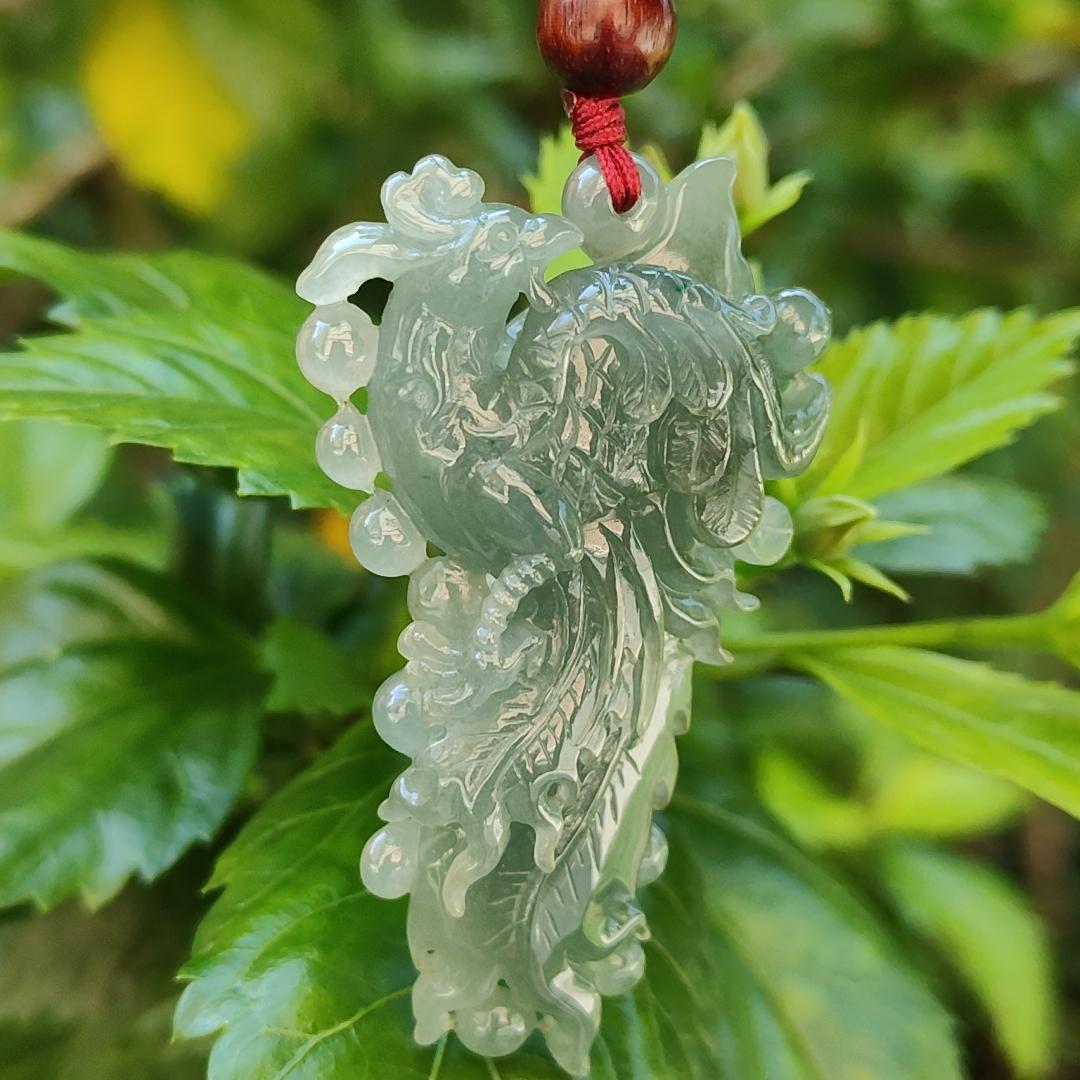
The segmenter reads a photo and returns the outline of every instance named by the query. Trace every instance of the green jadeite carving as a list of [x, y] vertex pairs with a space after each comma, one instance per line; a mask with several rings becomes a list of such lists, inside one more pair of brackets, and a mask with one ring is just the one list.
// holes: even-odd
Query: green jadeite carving
[[[667, 844], [652, 815], [670, 799], [676, 775], [675, 739], [689, 724], [691, 661], [722, 661], [717, 613], [756, 602], [735, 588], [735, 562], [769, 564], [783, 556], [792, 535], [786, 508], [764, 495], [765, 479], [793, 475], [809, 464], [827, 420], [828, 388], [805, 370], [827, 343], [830, 318], [821, 303], [802, 289], [760, 295], [741, 252], [729, 159], [702, 160], [665, 186], [641, 158], [645, 195], [630, 214], [615, 216], [596, 165], [585, 162], [567, 182], [563, 218], [484, 202], [481, 178], [434, 155], [383, 187], [386, 224], [352, 224], [331, 235], [299, 280], [298, 293], [318, 307], [298, 338], [298, 358], [305, 376], [339, 402], [339, 411], [318, 436], [317, 459], [333, 480], [369, 492], [379, 471], [393, 484], [360, 503], [350, 528], [358, 560], [378, 575], [408, 575], [412, 623], [400, 638], [406, 667], [379, 690], [373, 714], [381, 737], [412, 759], [379, 811], [386, 824], [364, 847], [361, 870], [367, 888], [385, 898], [411, 894], [407, 933], [418, 976], [413, 993], [417, 1040], [426, 1045], [452, 1029], [478, 1054], [506, 1055], [538, 1028], [558, 1062], [573, 1075], [585, 1074], [604, 996], [628, 991], [642, 975], [647, 928], [634, 894], [663, 871]], [[394, 283], [378, 329], [347, 297], [375, 277]], [[581, 244], [596, 265], [544, 280], [550, 261]], [[366, 417], [348, 402], [366, 384]], [[530, 301], [522, 314], [508, 318], [522, 293]]]

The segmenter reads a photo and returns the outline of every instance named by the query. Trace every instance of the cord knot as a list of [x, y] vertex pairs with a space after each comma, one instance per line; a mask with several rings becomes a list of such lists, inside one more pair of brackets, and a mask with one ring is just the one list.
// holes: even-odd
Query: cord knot
[[614, 210], [621, 215], [634, 207], [642, 194], [642, 183], [635, 161], [626, 146], [627, 131], [624, 111], [619, 97], [591, 97], [565, 92], [564, 101], [576, 144], [581, 153], [582, 161], [591, 155], [595, 156], [608, 188]]

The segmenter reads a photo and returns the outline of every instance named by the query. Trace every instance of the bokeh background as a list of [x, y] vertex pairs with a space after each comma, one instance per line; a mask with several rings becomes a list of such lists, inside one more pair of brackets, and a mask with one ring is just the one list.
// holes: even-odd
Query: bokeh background
[[[324, 234], [344, 221], [376, 217], [381, 179], [434, 150], [482, 172], [495, 199], [523, 199], [521, 178], [536, 166], [538, 139], [561, 123], [558, 89], [535, 53], [532, 0], [0, 0], [0, 223], [87, 247], [143, 250], [182, 246], [239, 255], [293, 278]], [[666, 73], [627, 105], [634, 140], [657, 145], [676, 166], [692, 159], [703, 123], [723, 120], [739, 100], [752, 101], [772, 141], [774, 176], [807, 169], [814, 177], [799, 206], [756, 233], [751, 249], [770, 281], [803, 283], [831, 302], [839, 330], [910, 311], [961, 313], [982, 306], [1055, 310], [1080, 302], [1080, 5], [1073, 0], [682, 0], [680, 40]], [[1080, 429], [1074, 389], [1069, 406], [1027, 433], [1021, 443], [980, 463], [980, 470], [1022, 483], [1043, 503], [1048, 523], [1036, 558], [990, 575], [936, 580], [917, 590], [919, 616], [1034, 610], [1053, 600], [1076, 568], [1080, 547]], [[1037, 808], [1010, 830], [971, 842], [1018, 881], [1050, 925], [1068, 1002], [1063, 1077], [1080, 1076], [1080, 944], [1076, 829], [1052, 809]], [[809, 580], [791, 601], [845, 623], [896, 617], [895, 600], [865, 592], [846, 610], [823, 582]], [[0, 342], [35, 323], [43, 295], [36, 286], [8, 284], [0, 292]], [[1015, 658], [1027, 675], [1071, 679], [1053, 662]], [[988, 1048], [978, 1078], [1000, 1075], [1001, 1063]]]

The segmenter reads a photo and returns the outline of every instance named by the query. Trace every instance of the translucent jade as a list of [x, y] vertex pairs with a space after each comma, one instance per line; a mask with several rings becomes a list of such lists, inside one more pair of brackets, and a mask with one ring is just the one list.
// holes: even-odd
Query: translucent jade
[[[374, 574], [408, 575], [411, 618], [399, 644], [407, 665], [378, 692], [373, 715], [381, 737], [412, 760], [379, 810], [385, 824], [365, 846], [360, 866], [366, 887], [383, 898], [411, 894], [407, 933], [418, 976], [413, 993], [417, 1040], [432, 1044], [450, 1029], [481, 1055], [507, 1055], [538, 1028], [557, 1061], [574, 1076], [586, 1073], [604, 996], [625, 992], [642, 976], [648, 931], [634, 894], [664, 870], [667, 842], [652, 817], [671, 797], [676, 774], [675, 737], [689, 725], [691, 660], [722, 661], [717, 612], [756, 603], [736, 589], [735, 560], [766, 565], [782, 557], [792, 537], [786, 508], [763, 493], [766, 479], [793, 475], [808, 465], [822, 434], [830, 397], [821, 379], [805, 371], [827, 343], [830, 317], [818, 299], [797, 288], [761, 295], [741, 251], [729, 159], [702, 160], [665, 186], [641, 158], [645, 195], [631, 213], [615, 216], [597, 168], [586, 161], [567, 182], [563, 217], [484, 202], [480, 177], [433, 155], [383, 187], [386, 224], [352, 224], [331, 235], [299, 280], [298, 292], [318, 308], [301, 333], [297, 353], [304, 373], [339, 402], [338, 416], [319, 437], [319, 461], [348, 487], [383, 471], [393, 484], [359, 505], [350, 530], [356, 555]], [[346, 298], [375, 277], [394, 284], [378, 329]], [[549, 262], [581, 244], [596, 265], [545, 280]], [[347, 397], [367, 384], [367, 425]], [[507, 321], [521, 293], [530, 301], [523, 314]]]

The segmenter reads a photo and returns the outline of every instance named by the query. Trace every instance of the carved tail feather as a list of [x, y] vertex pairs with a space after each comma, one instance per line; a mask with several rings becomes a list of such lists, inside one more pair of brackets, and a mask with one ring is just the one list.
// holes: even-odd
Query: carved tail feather
[[634, 890], [659, 874], [667, 848], [651, 822], [653, 811], [670, 797], [676, 770], [674, 736], [687, 720], [689, 657], [664, 633], [660, 593], [647, 559], [635, 540], [608, 535], [610, 555], [559, 575], [543, 557], [517, 560], [493, 583], [440, 559], [419, 570], [409, 599], [415, 620], [402, 641], [409, 665], [379, 693], [375, 720], [383, 736], [415, 758], [380, 811], [388, 823], [364, 848], [363, 879], [375, 893], [392, 896], [410, 892], [410, 942], [419, 975], [413, 994], [418, 1040], [430, 1044], [452, 1027], [469, 1048], [491, 1056], [512, 1052], [539, 1026], [560, 1063], [577, 1076], [587, 1071], [588, 1051], [599, 1024], [600, 994], [629, 990], [643, 971], [644, 918], [634, 905]]

